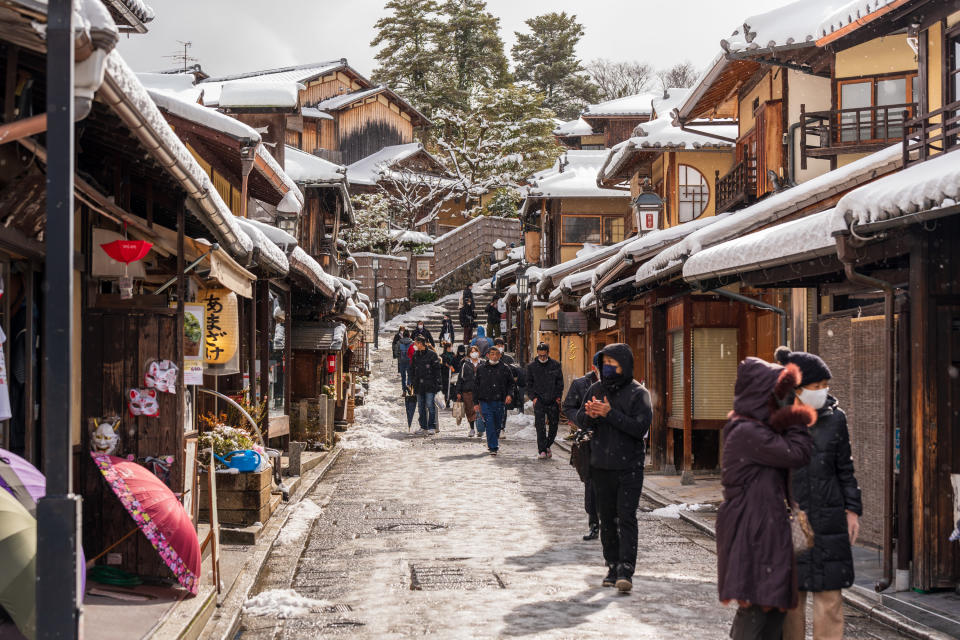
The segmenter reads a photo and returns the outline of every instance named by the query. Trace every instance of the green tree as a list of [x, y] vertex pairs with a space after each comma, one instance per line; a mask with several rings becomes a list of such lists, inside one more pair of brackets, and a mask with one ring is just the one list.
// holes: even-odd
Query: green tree
[[389, 233], [390, 209], [390, 201], [384, 194], [379, 193], [354, 195], [351, 199], [355, 216], [355, 225], [348, 229], [344, 229], [340, 232], [351, 252], [366, 251], [382, 253], [389, 251], [391, 244], [391, 239]]
[[389, 0], [384, 7], [393, 12], [377, 21], [375, 27], [377, 34], [371, 42], [371, 47], [380, 47], [375, 57], [379, 64], [373, 75], [374, 81], [388, 86], [397, 91], [419, 108], [428, 112], [433, 108], [436, 87], [442, 80], [438, 72], [442, 66], [439, 48], [440, 35], [444, 25], [438, 14], [439, 4], [434, 0]]
[[446, 0], [440, 8], [440, 15], [444, 22], [439, 41], [440, 60], [439, 65], [444, 71], [443, 100], [445, 104], [454, 104], [462, 108], [466, 107], [471, 95], [480, 88], [503, 87], [510, 79], [508, 62], [504, 49], [504, 44], [499, 34], [499, 19], [488, 11], [485, 0]]
[[586, 73], [576, 53], [576, 47], [584, 33], [583, 26], [577, 22], [575, 15], [552, 12], [526, 20], [526, 24], [530, 29], [529, 33], [516, 32], [517, 40], [511, 51], [515, 66], [515, 75], [517, 80], [529, 83], [545, 96], [544, 105], [565, 119], [575, 118], [582, 110], [583, 106], [597, 101], [597, 88]]

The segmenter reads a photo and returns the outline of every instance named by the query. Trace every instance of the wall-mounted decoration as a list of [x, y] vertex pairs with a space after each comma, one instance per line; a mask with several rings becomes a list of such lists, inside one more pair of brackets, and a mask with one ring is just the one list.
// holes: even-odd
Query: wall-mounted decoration
[[158, 417], [159, 411], [158, 392], [154, 389], [139, 389], [131, 388], [128, 393], [128, 409], [131, 416]]
[[133, 280], [128, 271], [129, 264], [143, 259], [151, 251], [152, 243], [142, 240], [131, 240], [121, 238], [100, 246], [110, 258], [124, 264], [124, 271], [119, 281], [119, 286], [122, 299], [132, 299]]
[[202, 385], [204, 361], [202, 352], [204, 340], [204, 305], [197, 303], [185, 303], [184, 311], [184, 385]]
[[179, 369], [171, 360], [153, 360], [148, 364], [145, 376], [145, 387], [149, 389], [155, 389], [160, 392], [175, 394]]
[[108, 416], [110, 417], [93, 418], [91, 421], [91, 435], [90, 439], [92, 452], [100, 454], [114, 455], [118, 455], [120, 441], [120, 437], [118, 429], [120, 424], [120, 418], [116, 416]]

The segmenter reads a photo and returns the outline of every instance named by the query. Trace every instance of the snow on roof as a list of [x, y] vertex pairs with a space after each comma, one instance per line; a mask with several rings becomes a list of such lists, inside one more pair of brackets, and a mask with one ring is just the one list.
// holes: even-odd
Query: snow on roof
[[310, 279], [320, 284], [327, 294], [332, 296], [338, 289], [342, 289], [343, 285], [335, 278], [323, 270], [322, 266], [301, 248], [298, 245], [290, 254], [290, 263], [292, 267], [300, 267], [309, 271]]
[[298, 246], [298, 242], [296, 238], [287, 232], [272, 225], [259, 221], [251, 219], [246, 219], [248, 224], [257, 228], [271, 241], [286, 251], [291, 251], [294, 247]]
[[735, 53], [745, 51], [760, 51], [813, 46], [821, 34], [821, 22], [828, 20], [840, 9], [849, 4], [849, 0], [795, 0], [795, 1], [767, 12], [750, 17], [726, 39], [721, 40], [721, 47], [728, 53]]
[[764, 229], [712, 246], [691, 256], [683, 265], [683, 277], [691, 282], [782, 265], [801, 259], [809, 259], [836, 254], [836, 242], [832, 235], [829, 222], [834, 214], [834, 209], [826, 211]]
[[153, 8], [141, 0], [119, 0], [122, 4], [134, 14], [141, 22], [146, 23], [152, 21], [155, 17], [155, 12]]
[[841, 4], [840, 8], [825, 17], [820, 23], [817, 29], [816, 35], [818, 39], [846, 27], [856, 21], [861, 21], [870, 15], [895, 3], [899, 4], [898, 0], [854, 0]]
[[[224, 83], [221, 87], [217, 101], [217, 107], [273, 107], [296, 108], [299, 102], [299, 90], [304, 86], [295, 82], [253, 82], [245, 80]], [[210, 105], [204, 93], [204, 102]]]
[[189, 92], [175, 92], [168, 89], [151, 86], [154, 77], [161, 74], [141, 74], [140, 77], [149, 75], [147, 87], [151, 98], [162, 110], [210, 129], [223, 133], [240, 140], [249, 140], [253, 143], [258, 143], [262, 140], [260, 134], [253, 128], [231, 117], [197, 103], [195, 99], [191, 101]]
[[273, 157], [271, 153], [262, 144], [257, 147], [256, 152], [258, 156], [262, 159], [281, 180], [287, 189], [282, 200], [277, 206], [278, 211], [288, 213], [298, 213], [302, 210], [305, 200], [303, 194], [295, 182], [285, 171]]
[[339, 182], [344, 180], [344, 167], [328, 161], [290, 146], [286, 146], [284, 155], [285, 163], [285, 171], [293, 181], [302, 184], [314, 184]]
[[207, 79], [203, 84], [217, 84], [241, 79], [252, 82], [292, 82], [303, 83], [347, 66], [346, 58], [341, 59], [266, 70], [249, 72]]
[[560, 290], [575, 291], [587, 287], [593, 282], [595, 271], [594, 269], [588, 269], [564, 277], [559, 284]]
[[136, 73], [138, 78], [145, 87], [150, 90], [162, 90], [175, 93], [182, 93], [195, 91], [198, 95], [201, 89], [195, 86], [195, 82], [193, 74], [187, 73], [159, 73], [153, 72], [147, 73]]
[[348, 181], [352, 184], [356, 184], [372, 186], [377, 184], [380, 179], [380, 175], [382, 171], [411, 156], [421, 151], [425, 151], [422, 143], [415, 142], [406, 144], [387, 146], [372, 154], [355, 162], [347, 167]]
[[588, 136], [594, 134], [592, 127], [581, 118], [565, 122], [562, 122], [554, 129], [553, 134], [560, 137], [565, 137]]
[[851, 225], [860, 225], [893, 219], [917, 212], [956, 205], [960, 199], [960, 154], [949, 153], [937, 156], [930, 160], [912, 165], [906, 169], [870, 183], [848, 193], [839, 200], [830, 221], [830, 231], [847, 231]]
[[686, 258], [705, 248], [752, 231], [822, 201], [831, 196], [846, 191], [855, 185], [864, 183], [893, 170], [902, 163], [902, 145], [898, 143], [860, 159], [848, 165], [816, 177], [800, 185], [772, 195], [746, 208], [731, 213], [714, 223], [695, 231], [656, 255], [637, 270], [636, 280], [639, 285], [646, 284], [678, 270]]
[[236, 222], [251, 241], [255, 250], [259, 250], [259, 259], [262, 265], [273, 271], [285, 274], [289, 271], [289, 263], [285, 254], [278, 247], [260, 228], [251, 221], [240, 217], [236, 217]]
[[436, 240], [426, 233], [410, 230], [393, 229], [389, 233], [391, 240], [402, 243], [429, 244], [434, 244]]
[[350, 104], [362, 99], [373, 96], [386, 90], [385, 86], [379, 86], [343, 94], [326, 99], [319, 102], [314, 106], [321, 110], [336, 110]]
[[660, 118], [669, 115], [672, 110], [680, 106], [689, 96], [693, 90], [692, 88], [682, 88], [672, 87], [658, 97], [653, 98], [651, 102], [655, 117]]
[[631, 237], [616, 244], [599, 248], [595, 251], [585, 254], [543, 270], [537, 292], [541, 296], [546, 294], [547, 289], [553, 285], [553, 279], [557, 277], [564, 277], [568, 275], [594, 266], [611, 256], [619, 253], [622, 248], [635, 240]]
[[326, 112], [321, 110], [314, 107], [301, 107], [301, 115], [304, 117], [333, 120], [333, 116]]
[[630, 193], [622, 190], [602, 188], [597, 186], [597, 175], [607, 156], [607, 150], [588, 151], [568, 150], [559, 160], [552, 170], [542, 172], [530, 180], [531, 185], [528, 189], [528, 197], [548, 198], [553, 197], [616, 197], [629, 199]]
[[521, 260], [525, 255], [525, 245], [521, 245], [513, 248], [509, 250], [508, 255], [508, 260]]
[[494, 249], [499, 249], [506, 248], [506, 244], [503, 240], [498, 238], [492, 245]]
[[652, 100], [660, 95], [656, 93], [641, 93], [611, 100], [585, 107], [582, 115], [588, 117], [650, 115], [652, 111]]

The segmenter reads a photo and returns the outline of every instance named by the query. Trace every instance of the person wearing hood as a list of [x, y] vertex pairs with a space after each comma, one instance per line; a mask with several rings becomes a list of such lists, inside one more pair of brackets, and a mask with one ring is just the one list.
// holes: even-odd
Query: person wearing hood
[[425, 326], [424, 322], [421, 319], [417, 324], [411, 335], [411, 337], [415, 342], [418, 337], [422, 336], [427, 344], [435, 346], [435, 343], [431, 332]]
[[478, 326], [476, 329], [478, 334], [470, 341], [470, 346], [477, 346], [480, 352], [481, 358], [486, 358], [492, 345], [491, 341], [486, 336], [484, 326]]
[[845, 414], [829, 391], [831, 373], [826, 363], [817, 355], [805, 352], [792, 352], [786, 347], [779, 347], [775, 353], [775, 359], [783, 365], [794, 364], [800, 369], [801, 379], [798, 395], [799, 401], [817, 412], [816, 423], [809, 429], [814, 443], [811, 461], [805, 466], [794, 470], [792, 476], [793, 499], [807, 515], [815, 535], [813, 548], [797, 556], [799, 599], [797, 607], [787, 612], [782, 640], [804, 640], [806, 631], [805, 607], [809, 592], [813, 596], [813, 636], [815, 640], [829, 640], [843, 638], [843, 611], [841, 589], [850, 587], [854, 581], [852, 546], [859, 534], [859, 518], [862, 513], [861, 492], [854, 474], [850, 440]]
[[549, 344], [542, 342], [537, 347], [537, 358], [528, 364], [526, 370], [526, 392], [533, 404], [538, 444], [538, 458], [543, 459], [552, 457], [551, 448], [556, 438], [559, 421], [559, 414], [564, 384], [563, 375], [560, 363], [549, 357]]
[[452, 344], [455, 342], [455, 331], [453, 323], [450, 317], [449, 313], [444, 313], [440, 334], [441, 343], [446, 342]]
[[459, 304], [459, 318], [461, 326], [463, 330], [463, 340], [464, 344], [469, 344], [473, 333], [473, 328], [475, 324], [475, 302], [471, 288], [467, 285], [461, 294]]
[[398, 371], [400, 375], [402, 391], [405, 392], [407, 388], [412, 382], [412, 377], [410, 373], [412, 364], [409, 350], [413, 342], [411, 339], [408, 331], [404, 331], [401, 338], [394, 347], [394, 351], [398, 362]]
[[596, 498], [600, 522], [600, 536], [604, 558], [608, 571], [602, 586], [615, 586], [622, 593], [630, 592], [637, 559], [638, 536], [637, 510], [642, 489], [645, 454], [644, 441], [652, 419], [652, 410], [649, 393], [632, 375], [634, 363], [633, 355], [627, 344], [611, 344], [601, 351], [600, 379], [587, 389], [584, 402], [576, 416], [576, 424], [592, 432], [591, 439], [590, 473]]
[[[562, 405], [563, 413], [571, 423], [579, 429], [583, 429], [583, 425], [578, 422], [578, 411], [583, 404], [588, 390], [592, 385], [599, 381], [598, 371], [602, 365], [602, 352], [597, 352], [593, 357], [591, 370], [585, 375], [572, 381]], [[589, 532], [582, 539], [586, 541], [598, 539], [600, 528], [595, 496], [592, 482], [589, 478], [584, 484], [584, 507], [588, 517]]]
[[437, 353], [426, 342], [423, 335], [416, 337], [415, 344], [415, 353], [412, 359], [412, 386], [417, 396], [419, 424], [424, 435], [434, 435], [437, 430], [437, 408], [435, 402], [435, 395], [440, 391], [442, 363]]
[[734, 389], [733, 410], [722, 434], [723, 447], [721, 473], [724, 499], [720, 507], [716, 524], [719, 599], [724, 603], [737, 602], [738, 608], [729, 635], [735, 640], [780, 640], [786, 612], [798, 605], [796, 566], [788, 508], [790, 470], [802, 468], [809, 463], [814, 444], [808, 427], [816, 421], [816, 412], [796, 399], [796, 390], [801, 382], [800, 370], [792, 363], [785, 367], [750, 356], [740, 363]]

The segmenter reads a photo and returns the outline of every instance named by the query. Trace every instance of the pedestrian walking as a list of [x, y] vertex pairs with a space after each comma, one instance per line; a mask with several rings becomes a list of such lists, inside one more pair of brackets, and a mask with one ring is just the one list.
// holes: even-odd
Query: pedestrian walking
[[735, 640], [780, 640], [786, 611], [797, 607], [798, 599], [794, 552], [788, 508], [788, 471], [808, 465], [814, 443], [808, 428], [816, 419], [816, 412], [796, 400], [795, 392], [801, 381], [801, 373], [795, 365], [782, 366], [751, 357], [739, 363], [734, 392], [733, 413], [724, 428], [721, 479], [725, 499], [720, 507], [716, 524], [719, 599], [725, 603], [736, 602], [739, 606], [729, 635]]
[[405, 329], [404, 325], [400, 325], [392, 340], [392, 349], [393, 357], [395, 360], [399, 358], [397, 346], [398, 342], [402, 339]]
[[498, 308], [498, 299], [495, 293], [485, 309], [487, 317], [487, 335], [492, 338], [496, 337], [500, 335], [500, 312]]
[[413, 389], [417, 396], [418, 416], [421, 432], [425, 435], [434, 435], [437, 430], [437, 408], [435, 402], [436, 393], [440, 391], [442, 364], [438, 355], [427, 343], [424, 335], [419, 335], [414, 343], [416, 351], [412, 360]]
[[[563, 413], [572, 424], [579, 429], [584, 429], [584, 425], [578, 423], [578, 413], [585, 400], [588, 389], [599, 380], [599, 368], [601, 364], [601, 352], [597, 352], [593, 357], [591, 370], [585, 375], [572, 381], [562, 405]], [[599, 518], [592, 480], [588, 479], [584, 483], [584, 508], [588, 516], [589, 531], [582, 539], [586, 541], [598, 539], [600, 529]]]
[[469, 355], [462, 365], [458, 383], [457, 400], [463, 402], [470, 429], [468, 436], [483, 435], [482, 420], [478, 420], [477, 402], [475, 398], [476, 388], [476, 371], [481, 363], [478, 347], [470, 347]]
[[500, 317], [500, 336], [507, 336], [507, 310], [506, 297], [504, 296], [499, 298], [497, 306]]
[[435, 346], [434, 338], [428, 328], [426, 328], [423, 321], [418, 321], [416, 327], [410, 336], [415, 342], [419, 336], [423, 336], [426, 343]]
[[649, 392], [633, 378], [633, 354], [626, 344], [611, 344], [601, 351], [600, 381], [587, 388], [586, 399], [577, 414], [577, 424], [590, 431], [590, 475], [597, 501], [597, 510], [600, 516], [600, 543], [603, 547], [603, 558], [607, 566], [607, 574], [602, 583], [605, 587], [615, 586], [623, 594], [633, 589], [633, 573], [637, 565], [637, 545], [638, 541], [637, 510], [643, 485], [644, 440], [653, 417]]
[[501, 337], [496, 337], [493, 342], [493, 346], [499, 349], [501, 353], [501, 361], [510, 366], [514, 366], [516, 364], [514, 358], [506, 353], [506, 347], [505, 340]]
[[444, 396], [444, 403], [445, 409], [450, 409], [452, 397], [450, 386], [452, 376], [455, 371], [456, 357], [451, 349], [452, 345], [447, 342], [442, 343], [443, 349], [442, 353], [440, 354], [442, 366], [441, 373], [441, 391]]
[[476, 371], [476, 395], [486, 428], [486, 439], [489, 453], [494, 456], [499, 452], [499, 426], [503, 423], [505, 412], [505, 404], [510, 403], [512, 399], [510, 393], [514, 383], [513, 375], [508, 366], [500, 361], [500, 350], [491, 348], [487, 356], [487, 361], [481, 364]]
[[459, 304], [459, 318], [461, 326], [463, 330], [463, 340], [464, 344], [469, 344], [473, 333], [473, 329], [475, 322], [475, 302], [471, 288], [467, 285], [461, 293]]
[[477, 335], [470, 341], [470, 346], [477, 346], [480, 352], [481, 358], [485, 358], [488, 356], [488, 352], [492, 346], [490, 339], [486, 337], [484, 326], [477, 326]]
[[859, 532], [859, 519], [862, 514], [861, 492], [854, 474], [850, 440], [845, 414], [829, 391], [831, 373], [826, 363], [817, 355], [805, 352], [792, 352], [786, 347], [779, 347], [774, 356], [782, 365], [793, 364], [800, 368], [801, 380], [798, 395], [800, 402], [817, 412], [816, 423], [808, 430], [813, 440], [813, 451], [809, 464], [792, 471], [793, 497], [800, 509], [806, 513], [815, 536], [813, 548], [797, 556], [799, 597], [797, 606], [787, 612], [783, 632], [783, 640], [803, 640], [806, 636], [805, 608], [809, 592], [813, 600], [813, 640], [842, 639], [844, 627], [841, 589], [850, 587], [855, 582], [852, 549]]
[[514, 409], [523, 402], [523, 396], [520, 391], [519, 382], [521, 368], [517, 366], [512, 356], [506, 354], [506, 347], [504, 339], [501, 336], [494, 339], [494, 348], [498, 349], [501, 354], [500, 360], [509, 367], [514, 378], [514, 385], [510, 395], [512, 402], [505, 406], [503, 421], [500, 426], [500, 440], [504, 439], [507, 414], [509, 410]]
[[549, 345], [543, 342], [537, 345], [537, 358], [526, 366], [526, 394], [533, 403], [538, 444], [538, 458], [543, 459], [552, 457], [551, 449], [557, 434], [564, 383], [562, 369], [559, 362], [549, 357]]
[[402, 392], [404, 392], [412, 382], [410, 373], [411, 361], [409, 350], [413, 342], [409, 336], [409, 332], [405, 330], [401, 338], [394, 347], [394, 352], [398, 362], [398, 371], [400, 375]]
[[440, 339], [441, 343], [446, 342], [452, 344], [455, 342], [455, 331], [453, 323], [450, 317], [449, 313], [444, 313], [443, 318], [440, 335]]

